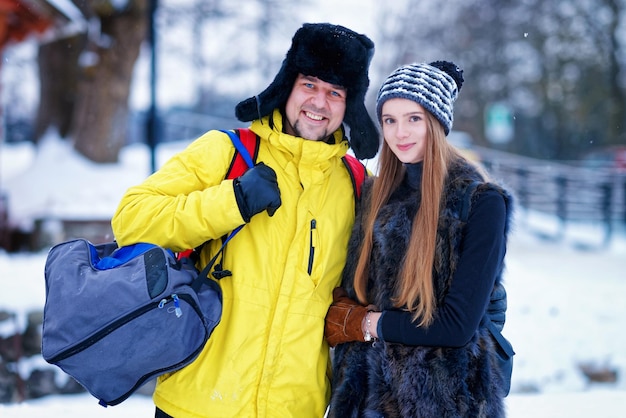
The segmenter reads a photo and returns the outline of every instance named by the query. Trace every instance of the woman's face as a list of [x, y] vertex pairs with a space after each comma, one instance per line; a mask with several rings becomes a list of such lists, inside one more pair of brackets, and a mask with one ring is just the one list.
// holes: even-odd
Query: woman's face
[[426, 146], [427, 136], [427, 117], [426, 110], [419, 104], [411, 100], [399, 98], [394, 98], [386, 101], [383, 105], [381, 115], [381, 119], [384, 139], [391, 150], [402, 163], [416, 163], [423, 160]]

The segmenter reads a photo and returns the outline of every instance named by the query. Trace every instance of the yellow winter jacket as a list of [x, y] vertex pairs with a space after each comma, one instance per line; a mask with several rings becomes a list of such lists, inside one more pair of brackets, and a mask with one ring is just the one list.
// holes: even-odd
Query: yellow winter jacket
[[[335, 144], [306, 140], [282, 133], [282, 117], [277, 110], [272, 115], [253, 122], [251, 128], [261, 139], [257, 162], [264, 162], [276, 171], [282, 204], [271, 218], [265, 211], [257, 215], [226, 245], [223, 266], [234, 274], [220, 280], [224, 303], [222, 318], [201, 354], [192, 364], [177, 372], [159, 378], [153, 399], [157, 406], [173, 417], [323, 417], [329, 398], [329, 350], [323, 336], [324, 320], [346, 259], [346, 248], [355, 213], [354, 193], [349, 174], [341, 159], [349, 147], [341, 131], [334, 132]], [[111, 223], [119, 245], [141, 242], [152, 242], [177, 251], [195, 247], [207, 240], [219, 238], [244, 222], [236, 204], [231, 180], [223, 180], [235, 151], [227, 135], [217, 131], [210, 131], [195, 141], [142, 183], [126, 192]], [[204, 247], [200, 264], [206, 263], [219, 247], [219, 240]]]

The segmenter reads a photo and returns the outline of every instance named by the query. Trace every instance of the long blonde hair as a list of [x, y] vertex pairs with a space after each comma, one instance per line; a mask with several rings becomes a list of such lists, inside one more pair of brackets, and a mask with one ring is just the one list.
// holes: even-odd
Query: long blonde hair
[[[401, 270], [396, 283], [395, 295], [392, 301], [395, 307], [404, 307], [413, 314], [413, 321], [419, 321], [418, 326], [427, 326], [432, 323], [436, 306], [433, 279], [433, 268], [440, 209], [443, 199], [444, 183], [448, 173], [448, 168], [456, 158], [462, 158], [453, 146], [448, 144], [441, 124], [430, 112], [426, 112], [427, 116], [427, 138], [423, 166], [423, 172], [421, 186], [421, 204], [414, 218], [411, 235]], [[368, 304], [367, 291], [369, 261], [372, 248], [373, 226], [379, 212], [402, 180], [405, 172], [404, 166], [391, 150], [384, 140], [379, 160], [379, 173], [373, 184], [369, 209], [363, 214], [364, 224], [364, 237], [354, 277], [354, 285], [357, 297], [361, 303]]]

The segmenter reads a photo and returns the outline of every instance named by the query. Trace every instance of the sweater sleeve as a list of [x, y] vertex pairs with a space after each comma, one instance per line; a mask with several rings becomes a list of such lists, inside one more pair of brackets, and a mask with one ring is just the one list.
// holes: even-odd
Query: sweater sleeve
[[417, 326], [409, 312], [392, 310], [383, 312], [379, 321], [377, 331], [380, 339], [389, 342], [418, 346], [460, 347], [468, 343], [478, 326], [485, 311], [498, 272], [502, 264], [506, 250], [505, 233], [506, 210], [504, 200], [496, 190], [487, 190], [479, 196], [472, 209], [466, 225], [458, 265], [453, 277], [449, 290], [442, 303], [437, 309], [434, 322], [427, 328]]

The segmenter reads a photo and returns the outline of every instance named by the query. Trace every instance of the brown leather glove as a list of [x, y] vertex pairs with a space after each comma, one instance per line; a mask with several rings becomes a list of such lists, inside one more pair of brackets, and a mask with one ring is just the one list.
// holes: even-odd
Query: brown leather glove
[[338, 344], [347, 342], [358, 341], [365, 342], [362, 326], [363, 321], [368, 311], [375, 310], [375, 306], [371, 305], [366, 307], [351, 299], [347, 296], [347, 292], [343, 288], [339, 287], [334, 289], [333, 294], [333, 302], [330, 307], [327, 314], [325, 324], [325, 336], [330, 346], [334, 347]]

